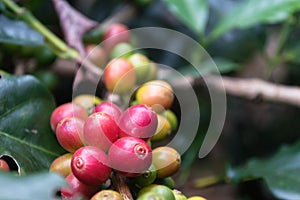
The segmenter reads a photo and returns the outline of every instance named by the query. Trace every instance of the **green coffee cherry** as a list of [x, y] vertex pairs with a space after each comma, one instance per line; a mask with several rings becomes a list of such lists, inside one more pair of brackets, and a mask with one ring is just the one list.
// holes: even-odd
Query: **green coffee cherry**
[[156, 184], [163, 185], [167, 186], [168, 188], [173, 189], [175, 188], [175, 182], [173, 178], [171, 177], [168, 177], [164, 178], [157, 178], [154, 183]]
[[131, 54], [132, 56], [133, 51], [133, 47], [129, 43], [123, 42], [118, 44], [112, 49], [112, 50], [110, 54], [110, 58], [112, 59], [113, 58], [119, 58], [117, 57], [128, 58]]
[[154, 192], [153, 192], [147, 192], [137, 197], [137, 200], [169, 200], [167, 199], [162, 195]]
[[176, 131], [178, 127], [178, 121], [177, 117], [174, 112], [168, 109], [169, 110], [166, 110], [163, 114], [168, 120], [170, 122], [171, 128], [172, 131]]
[[181, 191], [174, 189], [172, 191], [174, 195], [176, 200], [187, 200], [187, 198]]
[[135, 184], [136, 184], [141, 187], [143, 187], [147, 186], [151, 184], [155, 181], [156, 177], [156, 170], [153, 164], [152, 164], [148, 170], [146, 172], [139, 176], [134, 179]]
[[129, 62], [131, 63], [135, 70], [137, 78], [137, 83], [142, 83], [146, 81], [150, 71], [150, 62], [148, 58], [142, 54], [138, 53], [136, 53], [128, 57]]
[[143, 188], [144, 189], [141, 189], [138, 195], [139, 196], [140, 196], [148, 192], [152, 192], [162, 195], [165, 199], [170, 200], [175, 200], [175, 197], [171, 189], [166, 186], [162, 185], [160, 185], [152, 184], [148, 186]]
[[170, 123], [163, 115], [157, 114], [158, 124], [157, 129], [155, 133], [151, 138], [151, 141], [154, 142], [161, 141], [165, 139], [166, 138], [171, 135], [171, 125]]

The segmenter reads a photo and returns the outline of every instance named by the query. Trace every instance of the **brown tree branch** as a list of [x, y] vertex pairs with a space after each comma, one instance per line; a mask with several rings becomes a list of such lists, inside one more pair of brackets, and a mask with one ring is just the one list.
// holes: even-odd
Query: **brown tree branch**
[[133, 198], [129, 188], [126, 183], [126, 177], [123, 176], [117, 173], [113, 173], [113, 175], [112, 179], [113, 183], [116, 188], [116, 189], [121, 195], [124, 200], [133, 200]]
[[61, 26], [66, 40], [69, 45], [79, 51], [79, 52], [81, 56], [85, 56], [85, 52], [84, 47], [82, 42], [82, 38], [85, 33], [98, 25], [98, 23], [90, 19], [83, 15], [72, 7], [64, 0], [52, 0], [55, 8], [59, 17]]
[[244, 98], [251, 100], [254, 100], [258, 98], [264, 101], [277, 102], [284, 103], [300, 107], [300, 87], [294, 86], [287, 86], [279, 84], [269, 82], [254, 78], [252, 79], [234, 78], [223, 76], [221, 82], [219, 77], [214, 76], [210, 76], [205, 78], [206, 84], [216, 89], [221, 90], [225, 89], [226, 93], [232, 95]]

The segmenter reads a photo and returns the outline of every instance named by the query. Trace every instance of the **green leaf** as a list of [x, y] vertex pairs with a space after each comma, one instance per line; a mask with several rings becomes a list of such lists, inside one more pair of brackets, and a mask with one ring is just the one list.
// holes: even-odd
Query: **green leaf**
[[0, 173], [0, 199], [11, 200], [51, 200], [55, 199], [56, 190], [57, 192], [65, 183], [63, 178], [57, 174], [53, 173], [46, 173], [42, 173], [34, 174], [26, 176], [18, 176], [8, 173]]
[[285, 146], [280, 149], [275, 155], [268, 159], [253, 159], [249, 161], [245, 167], [231, 168], [227, 169], [227, 175], [230, 180], [236, 183], [245, 180], [249, 178], [263, 178], [266, 182], [270, 190], [274, 195], [280, 199], [291, 200], [300, 199], [300, 191], [299, 187], [300, 183], [300, 142], [299, 142], [291, 146]]
[[[202, 62], [197, 66], [191, 67], [193, 66], [188, 66], [182, 67], [178, 70], [182, 75], [196, 77], [202, 76], [207, 74], [215, 72], [217, 69], [221, 74], [223, 73], [227, 73], [236, 70], [240, 68], [240, 65], [229, 60], [224, 58], [215, 58], [213, 59], [214, 63], [210, 60]], [[214, 66], [215, 64], [216, 66], [216, 67]]]
[[208, 17], [208, 5], [207, 0], [164, 0], [164, 1], [170, 10], [171, 11], [188, 26], [197, 33], [203, 35], [204, 33]]
[[63, 153], [62, 149], [55, 138], [55, 134], [51, 131], [50, 124], [50, 117], [51, 113], [55, 107], [55, 103], [53, 98], [49, 91], [36, 79], [32, 76], [27, 75], [25, 76], [5, 76], [0, 79], [0, 154], [8, 154], [15, 158], [21, 168], [25, 172], [33, 172], [48, 169], [54, 158]]
[[300, 10], [300, 1], [298, 0], [248, 0], [243, 3], [235, 8], [224, 17], [214, 29], [209, 37], [211, 41], [217, 38], [226, 32], [234, 28], [247, 28], [257, 24], [268, 23], [272, 24], [281, 22], [285, 20], [295, 12]]
[[22, 45], [31, 46], [40, 45], [44, 44], [44, 37], [39, 33], [28, 26], [25, 22], [16, 20], [9, 19], [9, 18], [3, 15], [0, 15], [0, 25], [1, 23], [0, 30], [0, 43], [8, 43]]

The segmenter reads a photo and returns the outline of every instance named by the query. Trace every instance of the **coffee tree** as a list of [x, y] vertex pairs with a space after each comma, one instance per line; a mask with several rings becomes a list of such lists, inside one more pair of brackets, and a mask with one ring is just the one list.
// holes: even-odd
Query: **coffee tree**
[[[22, 1], [0, 0], [0, 141], [0, 199], [139, 199], [180, 200], [231, 199], [300, 199], [299, 181], [299, 137], [295, 130], [299, 127], [297, 121], [299, 114], [300, 91], [298, 87], [299, 43], [299, 18], [300, 2], [296, 0], [218, 1], [214, 0], [184, 1], [175, 0], [87, 1], [74, 1], [58, 0], [46, 1], [26, 0]], [[211, 187], [217, 194], [210, 192]]]

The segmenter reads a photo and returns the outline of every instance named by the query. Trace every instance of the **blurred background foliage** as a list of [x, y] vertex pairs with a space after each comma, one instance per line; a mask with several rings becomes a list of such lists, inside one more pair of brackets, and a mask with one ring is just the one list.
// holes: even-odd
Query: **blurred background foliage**
[[[179, 31], [193, 38], [203, 46], [216, 62], [221, 73], [226, 76], [245, 78], [260, 78], [271, 82], [289, 85], [299, 85], [300, 69], [300, 23], [299, 18], [300, 4], [299, 0], [188, 0], [139, 0], [125, 1], [115, 0], [111, 1], [97, 0], [69, 0], [69, 3], [85, 15], [100, 23], [108, 17], [121, 11], [128, 3], [136, 9], [135, 16], [125, 23], [129, 28], [148, 27], [163, 27]], [[244, 190], [245, 184], [240, 184], [242, 195], [236, 199], [300, 199], [299, 179], [300, 165], [299, 127], [300, 112], [298, 108], [289, 105], [263, 102], [258, 99], [250, 101], [228, 95], [227, 110], [227, 116], [223, 132], [217, 145], [209, 156], [201, 160], [197, 158], [200, 147], [210, 119], [210, 97], [205, 87], [195, 81], [194, 87], [199, 99], [199, 105], [201, 112], [201, 120], [197, 138], [189, 149], [183, 156], [182, 174], [177, 177], [181, 186], [190, 181], [195, 188], [194, 179], [191, 179], [190, 174], [203, 170], [196, 181], [199, 187], [209, 185], [205, 176], [222, 177], [214, 179], [211, 183], [238, 183], [247, 180], [259, 180], [255, 182], [247, 181], [247, 188], [255, 188], [255, 191], [248, 189]], [[53, 94], [57, 105], [71, 100], [73, 76], [67, 73], [59, 73], [57, 69], [57, 61], [60, 55], [51, 49], [41, 34], [33, 29], [8, 10], [0, 1], [0, 68], [10, 73], [33, 74], [45, 84]], [[59, 37], [63, 38], [58, 18], [51, 1], [29, 0], [18, 0], [18, 4], [28, 9], [34, 16]], [[167, 52], [150, 50], [144, 50], [149, 57], [156, 62], [170, 66], [188, 74], [193, 72], [186, 71], [186, 63], [181, 59]], [[175, 103], [173, 109], [179, 117], [179, 105]], [[22, 65], [27, 66], [25, 71], [19, 71]], [[171, 41], [177, 45], [183, 45], [175, 41]], [[88, 40], [89, 34], [84, 38]], [[101, 34], [95, 36], [101, 38]]]

